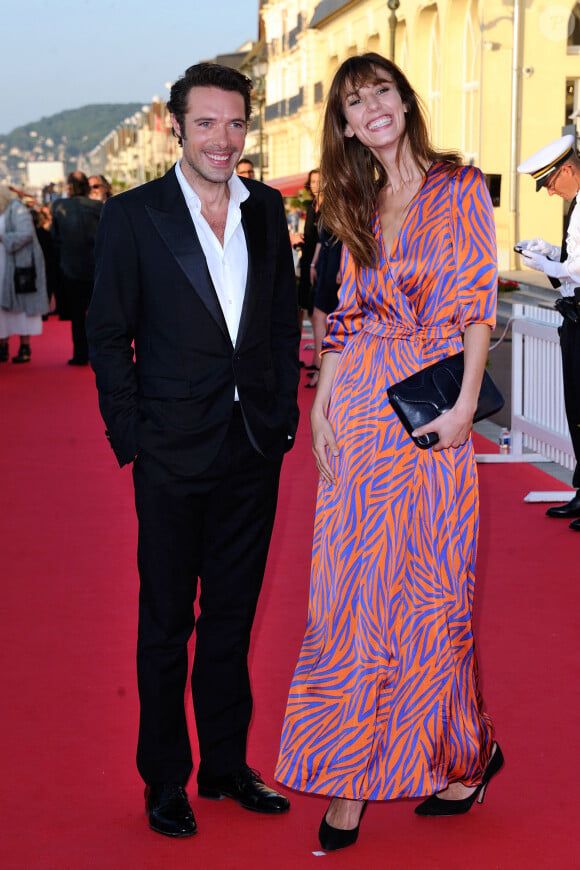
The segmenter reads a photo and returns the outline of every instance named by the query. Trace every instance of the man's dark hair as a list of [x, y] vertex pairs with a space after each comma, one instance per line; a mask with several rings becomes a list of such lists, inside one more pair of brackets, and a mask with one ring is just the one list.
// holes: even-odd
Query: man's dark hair
[[[253, 86], [251, 79], [233, 68], [214, 63], [204, 62], [189, 67], [183, 76], [172, 85], [167, 106], [168, 111], [173, 114], [181, 133], [183, 128], [190, 90], [194, 87], [214, 87], [227, 91], [240, 93], [244, 97], [246, 123], [251, 117], [251, 93]], [[181, 146], [182, 136], [173, 131]]]
[[70, 172], [67, 178], [67, 183], [70, 187], [70, 196], [88, 196], [90, 188], [88, 180], [86, 175], [80, 171]]
[[253, 168], [251, 169], [255, 168], [253, 162], [250, 158], [246, 157], [242, 157], [238, 162], [236, 168], [238, 168], [243, 164], [247, 164]]

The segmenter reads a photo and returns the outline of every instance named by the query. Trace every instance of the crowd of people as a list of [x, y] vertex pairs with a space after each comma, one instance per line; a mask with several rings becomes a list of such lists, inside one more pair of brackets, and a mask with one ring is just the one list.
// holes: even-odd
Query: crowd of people
[[[0, 316], [0, 363], [10, 359], [9, 340], [12, 335], [20, 338], [19, 351], [11, 358], [14, 363], [31, 362], [30, 336], [42, 335], [43, 323], [50, 314], [71, 322], [72, 352], [68, 365], [87, 366], [88, 360], [85, 319], [91, 297], [94, 278], [94, 244], [102, 205], [113, 196], [113, 187], [104, 175], [87, 176], [78, 170], [69, 174], [62, 192], [52, 183], [43, 188], [40, 206], [5, 187], [0, 190], [0, 209], [5, 210], [12, 201], [8, 219], [9, 230], [3, 248], [0, 240], [0, 281], [12, 289], [14, 260], [11, 256], [11, 214], [17, 210], [21, 224], [28, 226], [26, 245], [17, 256], [18, 262], [31, 261], [35, 250], [36, 273], [34, 293], [9, 295], [6, 289]], [[312, 361], [305, 368], [308, 388], [316, 388], [320, 366], [320, 353], [328, 316], [337, 305], [340, 282], [341, 242], [325, 230], [319, 219], [320, 201], [320, 170], [316, 168], [309, 171], [302, 195], [302, 207], [295, 205], [295, 197], [285, 198], [286, 218], [294, 255], [298, 308], [301, 327], [306, 315], [310, 320], [313, 332]], [[243, 178], [256, 179], [255, 165], [250, 157], [241, 157], [236, 167], [236, 174]], [[0, 215], [0, 233], [5, 220]]]
[[[73, 352], [68, 364], [78, 366], [88, 366], [88, 352], [84, 322], [91, 296], [94, 277], [94, 244], [101, 206], [113, 195], [112, 185], [104, 175], [87, 176], [79, 170], [69, 173], [63, 192], [52, 183], [43, 187], [40, 205], [5, 186], [0, 191], [0, 209], [5, 210], [12, 201], [8, 217], [9, 229], [3, 247], [0, 239], [0, 281], [13, 288], [10, 227], [12, 213], [18, 212], [21, 223], [28, 227], [26, 247], [18, 254], [18, 262], [31, 260], [35, 248], [36, 275], [34, 292], [25, 295], [5, 293], [5, 301], [0, 312], [0, 363], [10, 359], [9, 340], [12, 335], [20, 338], [19, 351], [11, 358], [14, 363], [31, 362], [30, 336], [42, 335], [43, 323], [50, 314], [71, 322]], [[341, 243], [325, 231], [319, 220], [320, 170], [310, 170], [302, 195], [306, 200], [302, 209], [293, 203], [293, 196], [285, 199], [286, 217], [294, 254], [298, 307], [301, 326], [305, 315], [309, 317], [313, 331], [313, 358], [311, 364], [305, 366], [309, 388], [317, 385], [321, 344], [326, 325], [326, 317], [336, 307], [340, 276]], [[236, 175], [254, 180], [256, 176], [253, 160], [242, 156], [236, 167]], [[0, 217], [0, 235], [5, 218]]]
[[0, 186], [0, 363], [10, 360], [10, 337], [19, 337], [19, 349], [12, 359], [15, 364], [29, 363], [32, 358], [30, 337], [42, 335], [43, 322], [51, 313], [71, 322], [73, 350], [69, 365], [88, 366], [88, 351], [84, 321], [91, 296], [94, 277], [94, 243], [102, 204], [113, 195], [111, 183], [102, 175], [88, 177], [80, 171], [73, 171], [67, 178], [66, 195], [57, 196], [54, 185], [47, 185], [43, 191], [41, 205], [31, 204], [5, 185]]
[[[252, 161], [242, 156], [251, 109], [251, 81], [238, 71], [218, 64], [198, 63], [172, 84], [168, 110], [183, 156], [165, 176], [115, 197], [100, 214], [110, 190], [105, 178], [70, 173], [67, 198], [58, 199], [37, 218], [38, 237], [27, 209], [0, 191], [2, 329], [21, 336], [16, 362], [30, 360], [29, 336], [39, 332], [50, 295], [72, 324], [73, 365], [93, 364], [106, 433], [119, 464], [132, 466], [139, 528], [137, 560], [140, 580], [137, 667], [140, 713], [137, 760], [150, 828], [169, 837], [191, 837], [198, 829], [186, 789], [193, 767], [185, 704], [189, 638], [197, 631], [191, 685], [200, 755], [197, 783], [200, 798], [233, 800], [256, 813], [281, 814], [290, 810], [289, 798], [267, 785], [245, 756], [253, 704], [247, 654], [275, 516], [281, 465], [298, 431], [301, 319], [312, 317], [315, 353], [305, 372], [316, 391], [310, 415], [313, 449], [319, 480], [313, 538], [308, 623], [289, 693], [275, 777], [289, 788], [329, 798], [319, 829], [320, 845], [328, 852], [355, 844], [367, 801], [415, 798], [420, 817], [467, 813], [503, 766], [503, 756], [481, 696], [472, 625], [479, 500], [472, 427], [496, 314], [497, 260], [493, 207], [482, 171], [432, 144], [421, 100], [399, 66], [373, 52], [345, 60], [334, 77], [325, 109], [320, 166], [308, 172], [306, 214], [285, 208], [278, 192], [256, 180]], [[464, 378], [454, 407], [408, 434], [388, 400], [388, 389], [424, 368], [464, 351]], [[543, 182], [565, 195], [580, 188], [580, 165], [570, 149], [540, 166]], [[35, 291], [14, 292], [16, 270], [34, 276]], [[533, 245], [521, 243], [537, 268], [554, 271]], [[436, 435], [431, 449], [420, 449], [415, 440], [428, 433]], [[46, 250], [54, 244], [54, 287]], [[573, 281], [573, 273], [558, 265], [558, 277]], [[199, 617], [193, 615], [199, 585]]]

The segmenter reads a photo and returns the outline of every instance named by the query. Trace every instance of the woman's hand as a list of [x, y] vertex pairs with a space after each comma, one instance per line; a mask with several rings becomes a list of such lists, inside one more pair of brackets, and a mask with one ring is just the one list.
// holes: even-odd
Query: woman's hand
[[329, 484], [335, 484], [335, 479], [328, 461], [329, 456], [338, 456], [339, 452], [334, 431], [328, 419], [328, 410], [330, 403], [331, 388], [338, 364], [339, 353], [330, 352], [322, 354], [321, 365], [316, 393], [310, 415], [312, 438], [312, 447], [320, 477]]
[[473, 418], [473, 413], [468, 414], [456, 405], [453, 408], [436, 418], [428, 424], [413, 431], [413, 437], [435, 432], [438, 436], [438, 442], [431, 448], [437, 452], [449, 447], [460, 448], [468, 439], [472, 430]]
[[438, 417], [430, 423], [413, 431], [414, 437], [431, 432], [437, 432], [440, 441], [431, 449], [438, 451], [451, 447], [458, 448], [468, 440], [473, 426], [473, 418], [475, 414], [489, 347], [490, 328], [486, 324], [474, 323], [465, 327], [464, 340], [464, 372], [460, 394], [453, 408]]
[[320, 406], [315, 403], [312, 408], [310, 417], [311, 421], [312, 439], [312, 448], [315, 458], [317, 468], [322, 479], [328, 483], [335, 484], [335, 479], [328, 461], [328, 456], [331, 455], [337, 457], [339, 453], [333, 429], [324, 412]]

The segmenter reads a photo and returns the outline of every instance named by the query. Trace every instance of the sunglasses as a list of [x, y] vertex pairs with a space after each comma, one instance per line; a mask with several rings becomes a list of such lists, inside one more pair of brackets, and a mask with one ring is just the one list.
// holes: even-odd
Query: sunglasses
[[549, 179], [545, 186], [549, 191], [553, 191], [556, 183], [564, 167], [563, 164], [560, 168], [555, 171]]

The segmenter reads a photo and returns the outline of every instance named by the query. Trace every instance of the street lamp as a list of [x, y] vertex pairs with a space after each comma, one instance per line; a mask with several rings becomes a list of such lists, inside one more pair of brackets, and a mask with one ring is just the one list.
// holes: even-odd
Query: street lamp
[[387, 0], [387, 5], [390, 11], [389, 19], [390, 41], [390, 60], [395, 63], [395, 39], [397, 20], [396, 13], [400, 5], [400, 0]]
[[264, 163], [263, 150], [263, 109], [265, 101], [265, 96], [266, 76], [268, 69], [268, 63], [265, 56], [262, 54], [256, 58], [252, 68], [255, 89], [258, 102], [258, 116], [259, 130], [258, 134], [259, 140], [259, 179], [263, 182], [263, 167]]

